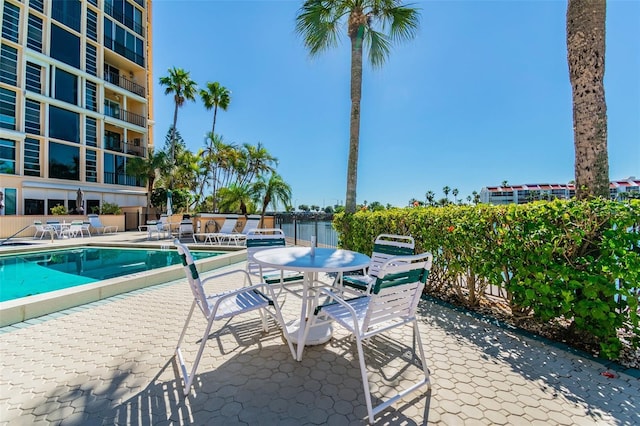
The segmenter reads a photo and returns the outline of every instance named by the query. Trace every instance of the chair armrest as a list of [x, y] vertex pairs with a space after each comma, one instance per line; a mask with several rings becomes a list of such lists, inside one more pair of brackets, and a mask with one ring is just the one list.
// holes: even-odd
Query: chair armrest
[[[314, 310], [314, 315], [318, 315], [320, 313], [322, 306], [327, 305], [327, 304], [320, 305], [317, 303], [320, 293], [325, 293], [328, 297], [334, 301], [333, 303], [337, 303], [343, 306], [351, 314], [354, 324], [358, 324], [357, 316], [356, 312], [352, 306], [348, 302], [341, 298], [334, 292], [326, 288], [320, 288], [316, 295], [316, 307]], [[368, 297], [366, 296], [360, 296], [363, 297]]]

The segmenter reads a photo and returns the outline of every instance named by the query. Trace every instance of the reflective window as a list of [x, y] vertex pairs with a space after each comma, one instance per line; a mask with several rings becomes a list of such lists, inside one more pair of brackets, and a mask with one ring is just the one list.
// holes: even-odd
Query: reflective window
[[24, 162], [23, 171], [25, 175], [32, 176], [40, 176], [40, 144], [39, 140], [31, 138], [26, 138], [25, 143]]
[[49, 108], [49, 137], [78, 143], [80, 142], [79, 129], [79, 114], [60, 108], [50, 105]]
[[26, 90], [36, 93], [42, 94], [42, 86], [41, 82], [42, 74], [42, 68], [38, 65], [27, 61], [26, 68]]
[[0, 174], [15, 174], [16, 170], [16, 142], [12, 140], [0, 139]]
[[4, 188], [4, 215], [17, 215], [17, 190], [14, 188]]
[[14, 42], [18, 44], [19, 38], [19, 23], [20, 11], [18, 7], [5, 1], [3, 11], [2, 37]]
[[55, 178], [73, 180], [79, 180], [79, 147], [50, 142], [49, 145], [49, 178]]
[[80, 38], [52, 23], [51, 28], [50, 56], [67, 64], [79, 68], [80, 66]]
[[44, 200], [40, 199], [30, 199], [26, 198], [28, 199], [24, 199], [24, 215], [44, 215]]
[[86, 81], [86, 109], [93, 111], [97, 111], [97, 85], [90, 81]]
[[81, 4], [79, 0], [52, 0], [52, 17], [59, 22], [79, 32], [80, 32], [81, 12]]
[[43, 20], [33, 14], [29, 14], [28, 23], [27, 43], [27, 47], [34, 50], [38, 52], [42, 52], [42, 36]]
[[78, 91], [77, 76], [76, 76], [61, 69], [55, 69], [55, 98], [72, 104], [77, 106], [78, 100]]
[[86, 122], [85, 124], [86, 130], [85, 145], [90, 146], [97, 147], [97, 124], [96, 119], [90, 117], [86, 117]]
[[10, 90], [0, 87], [0, 128], [4, 128], [12, 130], [16, 130], [16, 93]]
[[86, 163], [85, 167], [86, 169], [86, 182], [97, 182], [97, 153], [93, 150], [87, 149], [86, 152], [86, 160], [85, 158]]
[[40, 114], [41, 110], [40, 106], [40, 102], [29, 99], [27, 99], [25, 103], [25, 132], [36, 135], [41, 135], [41, 116]]
[[36, 10], [42, 13], [44, 12], [43, 4], [43, 0], [29, 0], [29, 6], [35, 10]]
[[0, 48], [0, 82], [5, 83], [16, 86], [17, 84], [17, 49], [16, 49], [5, 44], [2, 44]]
[[97, 41], [97, 13], [92, 10], [88, 8], [87, 11], [87, 37], [93, 41]]
[[94, 76], [97, 76], [97, 50], [95, 46], [90, 43], [86, 43], [86, 72]]

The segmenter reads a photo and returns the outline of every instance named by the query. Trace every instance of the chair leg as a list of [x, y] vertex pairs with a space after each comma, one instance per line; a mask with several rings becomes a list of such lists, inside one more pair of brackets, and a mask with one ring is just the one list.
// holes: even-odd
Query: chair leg
[[357, 349], [363, 385], [368, 415], [370, 424], [374, 424], [375, 420], [374, 415], [368, 379], [368, 375], [366, 366], [365, 362], [364, 353], [360, 336], [356, 333], [354, 333], [356, 340]]
[[414, 319], [413, 323], [414, 323], [413, 327], [414, 331], [414, 337], [419, 350], [420, 361], [425, 375], [425, 382], [429, 384], [429, 371], [426, 363], [426, 359], [422, 343], [421, 336], [419, 331], [417, 319]]

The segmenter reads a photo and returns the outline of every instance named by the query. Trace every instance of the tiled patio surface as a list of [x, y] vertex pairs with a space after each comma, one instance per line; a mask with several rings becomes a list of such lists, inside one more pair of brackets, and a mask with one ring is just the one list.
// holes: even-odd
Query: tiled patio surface
[[[294, 361], [276, 326], [263, 334], [256, 314], [237, 317], [220, 331], [211, 335], [190, 395], [184, 398], [172, 355], [192, 299], [185, 279], [119, 296], [0, 329], [0, 423], [10, 425], [54, 424], [59, 425], [230, 425], [366, 424], [366, 409], [353, 342], [338, 327], [331, 342], [306, 348], [302, 362]], [[377, 424], [510, 425], [640, 425], [640, 381], [637, 370], [615, 370], [601, 362], [425, 300], [420, 305], [420, 327], [431, 377], [431, 387], [389, 408], [377, 417]], [[375, 401], [418, 373], [412, 354], [412, 332], [408, 326], [405, 332], [394, 333], [390, 338], [372, 338], [367, 350], [367, 361], [376, 384], [372, 395]], [[198, 317], [185, 340], [186, 359], [193, 359], [205, 322]], [[295, 318], [300, 309], [296, 297], [288, 296], [284, 306], [286, 318]], [[613, 372], [615, 377], [608, 377], [602, 372]]]

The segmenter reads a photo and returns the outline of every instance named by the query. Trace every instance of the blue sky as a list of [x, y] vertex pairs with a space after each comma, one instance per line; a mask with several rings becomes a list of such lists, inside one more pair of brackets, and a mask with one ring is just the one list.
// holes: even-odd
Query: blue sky
[[[415, 40], [395, 46], [384, 67], [377, 69], [364, 65], [357, 200], [405, 206], [411, 198], [423, 199], [428, 189], [443, 197], [442, 187], [459, 188], [459, 198], [506, 180], [511, 184], [542, 183], [566, 183], [574, 178], [574, 163], [571, 92], [566, 57], [565, 26], [566, 1], [420, 1], [413, 4], [421, 9], [421, 25]], [[155, 144], [162, 146], [173, 117], [173, 102], [157, 81], [173, 65], [187, 70], [201, 88], [209, 81], [218, 81], [233, 92], [229, 109], [218, 113], [216, 130], [226, 142], [262, 144], [279, 160], [278, 172], [293, 188], [293, 203], [324, 206], [344, 203], [349, 136], [350, 84], [349, 41], [344, 33], [339, 47], [311, 59], [294, 30], [295, 17], [302, 1], [203, 1], [154, 0], [153, 9]], [[608, 112], [610, 178], [614, 180], [640, 175], [640, 1], [608, 1], [605, 87]], [[204, 135], [211, 129], [212, 115], [199, 100], [180, 108], [177, 127], [192, 152], [204, 146]]]

